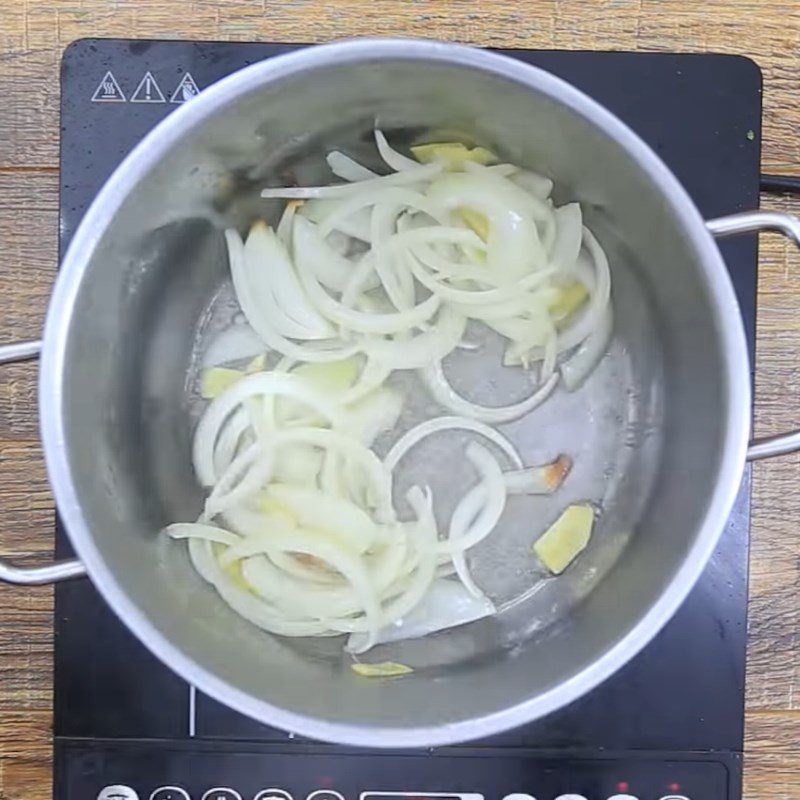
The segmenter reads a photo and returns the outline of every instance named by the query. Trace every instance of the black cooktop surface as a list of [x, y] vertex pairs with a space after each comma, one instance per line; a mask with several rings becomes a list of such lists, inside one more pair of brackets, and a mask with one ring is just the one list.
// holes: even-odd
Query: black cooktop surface
[[[585, 698], [539, 722], [486, 741], [428, 752], [374, 753], [309, 742], [249, 720], [195, 691], [161, 664], [116, 619], [87, 580], [62, 584], [56, 591], [54, 796], [60, 800], [267, 800], [376, 800], [395, 797], [512, 800], [626, 796], [646, 800], [670, 797], [719, 800], [741, 796], [749, 507], [748, 474], [719, 546], [697, 587], [665, 630], [633, 662]], [[633, 127], [671, 167], [707, 218], [756, 207], [758, 200], [761, 97], [761, 73], [751, 61], [736, 56], [529, 51], [504, 51], [563, 77], [603, 103]], [[211, 83], [246, 65], [294, 48], [288, 45], [109, 40], [81, 40], [68, 47], [62, 62], [61, 149], [61, 246], [63, 251], [96, 192], [125, 154], [159, 121]], [[754, 342], [757, 244], [754, 236], [722, 243], [745, 319], [752, 354]], [[70, 546], [59, 527], [56, 549], [67, 554]]]

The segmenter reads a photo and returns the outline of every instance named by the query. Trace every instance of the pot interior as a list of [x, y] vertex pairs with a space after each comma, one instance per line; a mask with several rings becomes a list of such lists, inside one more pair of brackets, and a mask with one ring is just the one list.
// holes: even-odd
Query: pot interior
[[[160, 142], [158, 128], [144, 146], [162, 151], [153, 168], [117, 180], [126, 196], [80, 270], [68, 262], [62, 280], [76, 280], [77, 292], [69, 314], [65, 369], [59, 379], [66, 451], [87, 530], [69, 530], [78, 549], [95, 548], [113, 578], [96, 575], [108, 600], [126, 597], [141, 612], [128, 624], [187, 678], [267, 723], [288, 725], [307, 735], [354, 740], [354, 736], [319, 723], [357, 726], [359, 742], [394, 744], [396, 732], [439, 728], [440, 735], [419, 732], [416, 743], [478, 736], [561, 704], [598, 680], [597, 662], [630, 633], [666, 592], [682, 592], [671, 582], [702, 546], [700, 531], [716, 489], [730, 416], [728, 377], [713, 286], [722, 265], [701, 252], [678, 207], [684, 196], [670, 197], [631, 151], [596, 124], [595, 111], [525, 66], [503, 75], [461, 61], [431, 60], [409, 44], [407, 54], [394, 47], [388, 56], [365, 50], [351, 57], [270, 63], [271, 80], [244, 82], [205, 114], [189, 116], [179, 141]], [[158, 533], [167, 522], [195, 520], [204, 499], [191, 468], [191, 437], [196, 419], [198, 355], [208, 338], [234, 315], [222, 231], [229, 224], [243, 229], [258, 216], [276, 223], [280, 205], [258, 198], [263, 185], [330, 183], [324, 153], [337, 148], [377, 168], [371, 136], [376, 119], [393, 144], [401, 148], [422, 137], [456, 137], [489, 147], [506, 160], [553, 177], [556, 203], [576, 200], [610, 258], [616, 328], [608, 357], [578, 392], [557, 394], [524, 419], [500, 428], [517, 444], [526, 463], [542, 463], [563, 452], [575, 459], [574, 471], [563, 488], [550, 498], [515, 498], [496, 533], [471, 554], [474, 577], [503, 610], [497, 617], [423, 639], [379, 647], [365, 661], [399, 660], [416, 670], [404, 680], [369, 682], [353, 674], [340, 639], [289, 639], [270, 636], [237, 617], [192, 569], [184, 545]], [[601, 509], [590, 547], [561, 578], [546, 580], [529, 547], [569, 502], [589, 499]], [[406, 465], [415, 478], [424, 474], [447, 509], [474, 481], [467, 467], [452, 467], [467, 438], [455, 434], [428, 442]], [[500, 368], [485, 356], [461, 358], [453, 376], [472, 399], [489, 404], [509, 403], [525, 390], [518, 373]], [[440, 411], [408, 374], [399, 380], [410, 389], [403, 427]], [[177, 660], [154, 642], [154, 632], [170, 642], [189, 662]], [[447, 727], [513, 710], [511, 714], [466, 728]], [[213, 686], [192, 664], [215, 677]], [[638, 643], [656, 631], [637, 631]]]

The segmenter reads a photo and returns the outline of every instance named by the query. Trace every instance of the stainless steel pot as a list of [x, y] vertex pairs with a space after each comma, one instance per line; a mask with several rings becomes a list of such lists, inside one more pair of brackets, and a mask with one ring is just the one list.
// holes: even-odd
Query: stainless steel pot
[[[800, 222], [782, 214], [751, 212], [705, 223], [673, 175], [641, 140], [611, 114], [566, 83], [542, 71], [491, 53], [436, 42], [364, 40], [310, 48], [251, 66], [217, 83], [163, 121], [118, 168], [89, 210], [64, 259], [51, 301], [42, 350], [39, 403], [47, 467], [56, 500], [79, 559], [32, 570], [0, 565], [0, 579], [20, 583], [44, 583], [87, 573], [106, 600], [140, 640], [187, 681], [246, 715], [314, 738], [370, 746], [430, 746], [485, 736], [545, 715], [592, 689], [636, 654], [675, 612], [704, 568], [737, 493], [745, 460], [800, 449], [800, 432], [748, 445], [751, 409], [747, 348], [732, 286], [713, 237], [770, 228], [800, 241]], [[604, 503], [592, 554], [553, 591], [508, 590], [499, 618], [397, 648], [395, 657], [418, 667], [409, 679], [371, 683], [357, 677], [327, 643], [282, 640], [263, 634], [236, 617], [191, 570], [183, 548], [157, 534], [164, 522], [196, 515], [201, 497], [189, 464], [188, 384], [199, 321], [217, 307], [226, 268], [220, 226], [245, 223], [264, 208], [257, 191], [266, 182], [327, 180], [322, 154], [333, 146], [360, 153], [376, 119], [400, 141], [422, 130], [456, 127], [515, 161], [554, 176], [560, 197], [581, 200], [589, 223], [611, 255], [617, 325], [612, 353], [582, 392], [568, 398], [570, 423], [549, 411], [514, 430], [531, 456], [556, 447], [576, 454], [576, 491]], [[520, 570], [506, 569], [518, 543], [530, 543], [531, 530], [511, 533], [503, 558], [484, 557], [501, 596]], [[0, 350], [3, 362], [36, 356], [39, 342]]]

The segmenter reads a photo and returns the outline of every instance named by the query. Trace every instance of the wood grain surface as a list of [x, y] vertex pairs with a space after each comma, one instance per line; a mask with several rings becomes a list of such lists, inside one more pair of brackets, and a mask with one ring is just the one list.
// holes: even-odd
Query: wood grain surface
[[[148, 37], [278, 41], [319, 41], [354, 35], [413, 35], [508, 47], [722, 52], [746, 54], [756, 60], [764, 72], [764, 170], [800, 173], [800, 4], [795, 0], [561, 0], [516, 2], [512, 0], [328, 0], [0, 0], [0, 340], [9, 342], [38, 336], [56, 264], [57, 228], [59, 61], [63, 48], [74, 39], [87, 36]], [[800, 456], [788, 456], [755, 466], [751, 564], [745, 791], [750, 800], [800, 800], [800, 493]], [[0, 800], [38, 800], [51, 796], [51, 700], [52, 592], [49, 588], [21, 589], [0, 587]], [[44, 474], [36, 431], [35, 365], [4, 366], [0, 389], [0, 552], [21, 561], [47, 556], [52, 544], [52, 502]], [[800, 424], [800, 257], [784, 240], [770, 235], [762, 238], [758, 310], [757, 432], [775, 432]], [[764, 197], [763, 206], [800, 213], [800, 201]]]

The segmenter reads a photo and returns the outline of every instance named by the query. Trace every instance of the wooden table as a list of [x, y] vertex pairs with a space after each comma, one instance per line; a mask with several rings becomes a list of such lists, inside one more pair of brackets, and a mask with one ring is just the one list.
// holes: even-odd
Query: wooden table
[[[800, 9], [797, 0], [651, 0], [558, 0], [518, 2], [511, 0], [371, 0], [192, 0], [0, 0], [0, 328], [4, 342], [38, 337], [55, 269], [58, 223], [59, 58], [66, 44], [84, 36], [146, 37], [282, 41], [316, 41], [354, 35], [418, 35], [486, 45], [533, 48], [740, 52], [754, 58], [764, 70], [764, 121], [763, 164], [766, 171], [800, 173]], [[750, 637], [747, 691], [746, 796], [752, 800], [800, 798], [800, 601], [800, 456], [788, 456], [755, 466], [750, 583]], [[52, 591], [48, 588], [24, 589], [0, 587], [0, 800], [37, 800], [51, 796]], [[47, 558], [52, 545], [52, 501], [42, 466], [35, 410], [36, 365], [5, 366], [0, 384], [0, 459], [1, 553], [21, 559]], [[762, 238], [758, 312], [757, 431], [764, 434], [800, 423], [800, 256], [781, 238]], [[764, 206], [800, 213], [800, 201], [767, 197]]]

